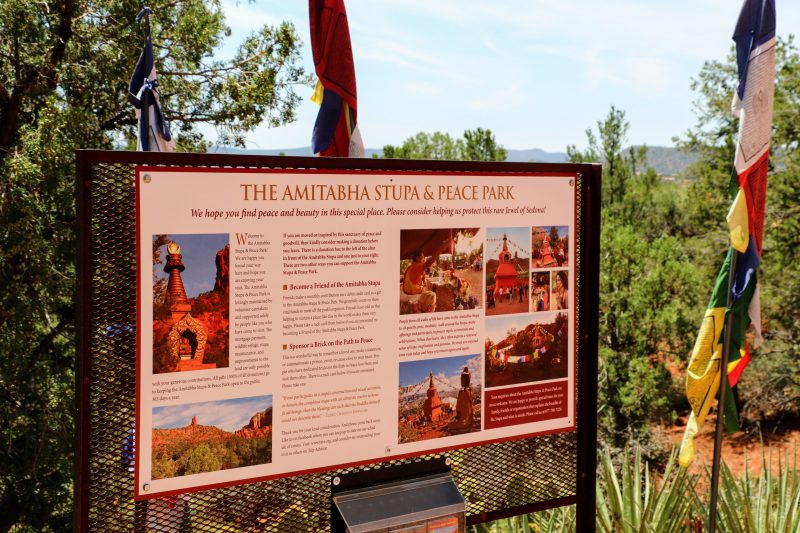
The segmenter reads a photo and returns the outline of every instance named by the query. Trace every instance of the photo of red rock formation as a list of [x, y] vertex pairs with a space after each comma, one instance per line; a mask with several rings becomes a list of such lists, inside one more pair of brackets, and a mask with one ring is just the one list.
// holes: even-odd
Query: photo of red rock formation
[[153, 408], [152, 461], [152, 479], [161, 479], [270, 463], [272, 458], [272, 395]]
[[398, 430], [398, 440], [400, 444], [450, 436], [479, 431], [481, 427], [481, 355], [469, 355], [412, 361], [400, 363]]
[[225, 368], [229, 366], [229, 236], [225, 234], [199, 234], [165, 235], [153, 235], [153, 373], [160, 373]]

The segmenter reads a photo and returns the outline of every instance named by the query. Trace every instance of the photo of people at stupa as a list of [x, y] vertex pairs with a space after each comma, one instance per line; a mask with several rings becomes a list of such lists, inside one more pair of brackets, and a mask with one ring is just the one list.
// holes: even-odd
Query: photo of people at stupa
[[550, 311], [551, 287], [551, 283], [550, 272], [533, 272], [531, 276], [531, 312]]
[[530, 267], [528, 246], [529, 240], [529, 228], [487, 228], [486, 292], [486, 316], [528, 312], [530, 295], [529, 274]]
[[565, 267], [569, 265], [569, 226], [561, 226], [539, 227], [533, 226], [531, 233], [531, 263], [533, 268]]
[[524, 315], [487, 319], [486, 324], [485, 359], [484, 363], [487, 388], [568, 377], [568, 316], [563, 313], [552, 313], [548, 315]]
[[153, 373], [205, 370], [229, 367], [229, 234], [201, 234], [167, 235], [153, 235]]
[[480, 431], [481, 427], [481, 404], [482, 388], [480, 355], [473, 355], [450, 357], [400, 363], [398, 438], [400, 444]]
[[551, 298], [551, 310], [567, 310], [569, 307], [569, 294], [568, 271], [564, 270], [550, 271], [551, 279], [551, 287], [552, 291]]
[[406, 314], [481, 309], [483, 305], [482, 297], [483, 291], [483, 232], [478, 228], [449, 228], [443, 229], [402, 230], [400, 236], [400, 314]]

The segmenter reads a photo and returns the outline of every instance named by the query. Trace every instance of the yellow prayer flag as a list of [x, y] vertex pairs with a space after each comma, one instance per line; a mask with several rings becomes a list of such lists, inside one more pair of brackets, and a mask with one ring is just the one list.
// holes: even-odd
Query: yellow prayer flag
[[324, 92], [324, 87], [320, 81], [318, 81], [315, 88], [314, 92], [311, 97], [310, 100], [318, 105], [321, 105], [323, 100]]
[[730, 234], [731, 246], [741, 253], [745, 252], [749, 243], [748, 216], [745, 194], [741, 187], [740, 187], [735, 199], [731, 206], [727, 216], [727, 220]]
[[681, 445], [679, 460], [680, 465], [686, 467], [692, 462], [694, 455], [694, 436], [702, 428], [720, 384], [720, 365], [723, 345], [719, 342], [724, 325], [725, 307], [716, 307], [706, 311], [687, 369], [687, 397], [692, 408]]

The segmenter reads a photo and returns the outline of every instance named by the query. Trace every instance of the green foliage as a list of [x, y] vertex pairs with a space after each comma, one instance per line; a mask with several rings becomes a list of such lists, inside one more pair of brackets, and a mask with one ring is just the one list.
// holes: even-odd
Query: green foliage
[[[0, 335], [0, 384], [2, 451], [0, 455], [0, 532], [15, 528], [60, 531], [70, 530], [74, 444], [73, 395], [74, 386], [75, 206], [74, 150], [81, 148], [109, 148], [130, 145], [135, 133], [134, 111], [127, 100], [127, 84], [142, 48], [144, 26], [134, 22], [140, 4], [127, 0], [81, 0], [53, 1], [4, 0], [0, 5], [0, 157]], [[213, 59], [228, 32], [219, 0], [156, 0], [148, 3], [155, 13], [151, 19], [164, 112], [182, 150], [203, 150], [208, 145], [196, 128], [200, 123], [215, 125], [224, 142], [242, 144], [242, 134], [265, 121], [275, 126], [292, 120], [298, 99], [293, 87], [309, 82], [299, 64], [299, 38], [290, 23], [256, 30], [228, 63]]]
[[632, 459], [627, 452], [621, 466], [622, 474], [622, 482], [620, 482], [607, 449], [601, 456], [602, 484], [598, 478], [596, 495], [597, 511], [597, 530], [610, 533], [631, 533], [645, 531], [664, 533], [685, 531], [692, 520], [693, 500], [690, 493], [696, 481], [685, 469], [677, 467], [677, 452], [673, 450], [664, 472], [658, 480], [647, 464], [642, 462], [640, 449], [636, 447]]
[[575, 517], [575, 506], [566, 506], [546, 511], [529, 515], [529, 519], [531, 524], [531, 531], [538, 533], [571, 533], [576, 530]]
[[515, 335], [513, 343], [513, 349], [514, 355], [528, 355], [533, 353], [533, 339], [530, 331], [524, 329], [517, 332]]
[[[744, 474], [738, 479], [734, 478], [727, 466], [723, 464], [718, 505], [718, 522], [720, 530], [733, 533], [760, 532], [795, 532], [800, 530], [800, 477], [795, 460], [790, 461], [788, 451], [778, 462], [777, 473], [773, 473], [771, 455], [768, 460], [762, 451], [761, 475], [754, 477], [750, 474], [746, 463]], [[698, 498], [698, 511], [703, 512], [706, 508], [704, 503]]]
[[[596, 531], [617, 533], [636, 532], [702, 532], [708, 517], [708, 488], [711, 474], [708, 468], [700, 477], [676, 466], [676, 453], [674, 449], [663, 473], [654, 471], [642, 460], [641, 451], [636, 448], [624, 452], [619, 467], [614, 466], [608, 449], [602, 452], [596, 495]], [[764, 455], [763, 451], [760, 475], [753, 476], [747, 467], [741, 477], [735, 478], [723, 462], [718, 505], [717, 530], [733, 533], [769, 532], [789, 533], [800, 530], [800, 473], [788, 454], [777, 462], [777, 471], [770, 468], [773, 463], [771, 455]], [[575, 530], [575, 506], [569, 506], [472, 526], [471, 533], [501, 533], [521, 531], [530, 531], [538, 533], [559, 533]]]
[[465, 130], [463, 139], [455, 139], [446, 133], [436, 132], [431, 134], [422, 132], [408, 138], [400, 146], [384, 145], [382, 152], [382, 157], [392, 159], [428, 159], [461, 160], [500, 161], [506, 160], [507, 152], [502, 146], [497, 144], [491, 130], [480, 128], [473, 130]]
[[190, 451], [185, 461], [185, 466], [183, 470], [184, 475], [198, 474], [198, 473], [219, 471], [222, 467], [222, 463], [218, 455], [214, 453], [207, 443], [202, 443]]
[[420, 132], [413, 136], [408, 138], [399, 146], [387, 145], [383, 146], [383, 158], [404, 159], [434, 159], [455, 160], [463, 158], [464, 148], [464, 141], [460, 139], [453, 139], [449, 134], [436, 131], [431, 134]]
[[625, 117], [624, 111], [612, 106], [606, 118], [597, 122], [597, 131], [596, 135], [591, 129], [586, 129], [587, 145], [586, 151], [581, 152], [573, 145], [567, 146], [567, 157], [572, 162], [602, 162], [604, 166], [602, 202], [602, 207], [606, 209], [620, 202], [624, 197], [628, 181], [635, 172], [635, 160], [627, 159], [622, 151], [630, 126]]
[[156, 374], [175, 371], [180, 360], [179, 356], [172, 354], [166, 342], [162, 342], [153, 347], [153, 373]]
[[[217, 428], [201, 428], [195, 438], [165, 438], [166, 444], [153, 453], [152, 462], [153, 479], [187, 475], [269, 463], [272, 459], [272, 444], [271, 435], [249, 438], [234, 436], [222, 436], [211, 438], [203, 433], [203, 429], [211, 431]], [[155, 430], [153, 434], [157, 437], [175, 430]]]
[[314, 531], [313, 525], [315, 517], [311, 516], [300, 501], [298, 501], [280, 512], [275, 523], [275, 527], [277, 531], [289, 533], [309, 533]]
[[494, 136], [490, 129], [484, 129], [479, 127], [474, 130], [467, 130], [464, 132], [465, 146], [463, 159], [475, 161], [504, 161], [507, 156], [507, 152], [505, 148], [497, 144]]
[[[567, 149], [570, 160], [577, 162], [595, 161], [603, 163], [600, 287], [600, 356], [599, 409], [600, 437], [610, 445], [621, 447], [633, 436], [649, 441], [649, 424], [670, 419], [678, 398], [666, 365], [671, 360], [683, 360], [691, 348], [692, 337], [702, 304], [694, 288], [699, 284], [693, 264], [678, 235], [681, 192], [677, 184], [663, 181], [652, 169], [646, 167], [645, 148], [623, 150], [629, 125], [624, 112], [612, 106], [606, 118], [597, 123], [596, 131], [587, 130], [587, 147], [583, 152], [571, 145]], [[659, 447], [645, 444], [651, 457]]]

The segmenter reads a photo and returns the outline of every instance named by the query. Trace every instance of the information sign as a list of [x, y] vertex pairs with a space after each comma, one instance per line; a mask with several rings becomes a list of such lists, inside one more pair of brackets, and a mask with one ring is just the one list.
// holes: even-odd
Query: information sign
[[466, 174], [355, 171], [138, 167], [136, 171], [137, 324], [136, 499], [143, 499], [473, 446], [576, 429], [576, 301], [575, 297], [576, 173]]

